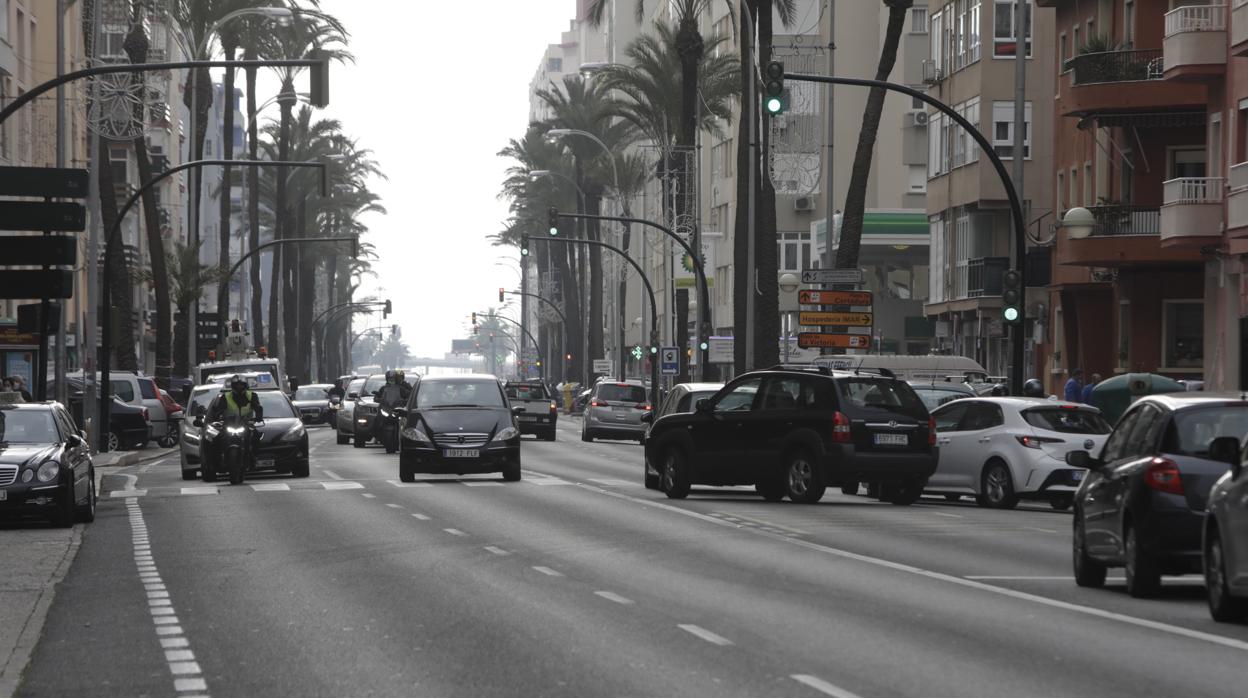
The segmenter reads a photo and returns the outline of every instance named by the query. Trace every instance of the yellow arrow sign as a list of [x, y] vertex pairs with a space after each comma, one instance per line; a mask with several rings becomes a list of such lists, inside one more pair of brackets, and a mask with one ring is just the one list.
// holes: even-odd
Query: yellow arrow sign
[[799, 324], [805, 326], [871, 326], [873, 322], [873, 313], [834, 312], [812, 311], [804, 311], [799, 313]]

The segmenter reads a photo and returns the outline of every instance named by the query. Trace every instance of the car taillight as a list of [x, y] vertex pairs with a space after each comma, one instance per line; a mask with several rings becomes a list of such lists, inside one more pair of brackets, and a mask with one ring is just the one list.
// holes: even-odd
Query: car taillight
[[1015, 437], [1018, 442], [1025, 447], [1036, 449], [1040, 449], [1044, 443], [1065, 443], [1062, 439], [1042, 437], [1027, 435], [1016, 435]]
[[1144, 481], [1147, 486], [1157, 491], [1180, 495], [1185, 494], [1181, 478], [1181, 473], [1177, 465], [1172, 461], [1162, 458], [1154, 458], [1145, 472]]
[[551, 401], [550, 404], [549, 408], [551, 412], [556, 412], [557, 410], [557, 404], [553, 401]]
[[841, 412], [836, 412], [833, 417], [833, 426], [832, 441], [835, 443], [849, 443], [852, 439], [850, 424], [850, 420]]
[[936, 424], [933, 417], [929, 417], [928, 428], [928, 440], [929, 446], [935, 446], [937, 442]]
[[146, 422], [150, 422], [150, 415], [147, 407], [142, 408], [142, 413], [143, 417]]
[[635, 404], [635, 408], [640, 410], [649, 411], [653, 408], [647, 403], [640, 403], [636, 405]]
[[592, 408], [593, 407], [607, 407], [609, 406], [607, 402], [596, 400], [592, 400], [590, 404]]

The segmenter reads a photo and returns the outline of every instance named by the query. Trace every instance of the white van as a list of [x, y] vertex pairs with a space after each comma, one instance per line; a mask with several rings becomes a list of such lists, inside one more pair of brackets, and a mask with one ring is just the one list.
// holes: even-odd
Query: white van
[[944, 382], [948, 380], [959, 380], [974, 383], [988, 383], [987, 371], [973, 359], [961, 356], [935, 355], [912, 356], [902, 355], [827, 355], [814, 358], [814, 364], [829, 366], [836, 370], [861, 370], [886, 369], [902, 380], [925, 382]]

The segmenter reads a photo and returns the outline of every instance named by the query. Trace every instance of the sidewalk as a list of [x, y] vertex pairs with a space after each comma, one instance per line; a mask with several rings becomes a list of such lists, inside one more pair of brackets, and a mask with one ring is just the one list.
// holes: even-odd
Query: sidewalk
[[[0, 528], [0, 550], [4, 550], [4, 562], [0, 569], [0, 698], [7, 698], [15, 693], [35, 645], [39, 638], [58, 583], [65, 577], [79, 549], [84, 529], [81, 523], [69, 529], [52, 528], [41, 522], [5, 522]], [[176, 454], [176, 449], [159, 448], [101, 454], [92, 457], [97, 469], [97, 480], [103, 476], [100, 468], [106, 468], [110, 474], [119, 468]]]

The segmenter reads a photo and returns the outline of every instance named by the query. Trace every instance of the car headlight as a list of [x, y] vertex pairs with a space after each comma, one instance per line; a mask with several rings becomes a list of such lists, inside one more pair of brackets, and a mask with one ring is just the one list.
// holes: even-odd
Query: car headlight
[[33, 469], [27, 469], [22, 472], [21, 479], [22, 483], [28, 483], [34, 478], [35, 472]]
[[404, 438], [413, 441], [424, 443], [432, 443], [430, 438], [419, 426], [411, 426], [403, 429], [401, 433]]
[[297, 423], [283, 435], [280, 440], [284, 442], [296, 441], [302, 439], [305, 434], [305, 430], [302, 424]]
[[56, 478], [59, 473], [59, 464], [53, 461], [49, 461], [41, 465], [38, 469], [36, 475], [37, 480], [44, 483], [49, 482]]
[[514, 427], [508, 426], [498, 432], [493, 439], [496, 441], [505, 441], [510, 440], [519, 436], [519, 431]]

